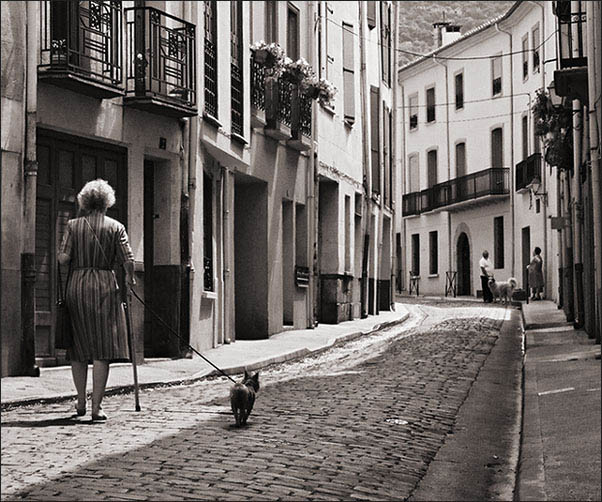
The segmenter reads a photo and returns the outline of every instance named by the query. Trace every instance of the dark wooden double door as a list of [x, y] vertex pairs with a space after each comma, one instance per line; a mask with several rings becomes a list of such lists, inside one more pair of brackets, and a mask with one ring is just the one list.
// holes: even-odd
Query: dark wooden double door
[[[36, 212], [36, 247], [35, 251], [36, 271], [35, 303], [36, 341], [35, 346], [36, 356], [49, 364], [55, 363], [63, 356], [55, 351], [53, 326], [57, 293], [57, 250], [62, 241], [68, 220], [75, 217], [77, 213], [77, 194], [86, 182], [99, 178], [106, 179], [115, 190], [117, 203], [107, 211], [107, 215], [125, 224], [127, 220], [127, 158], [125, 149], [111, 145], [85, 140], [72, 136], [38, 130], [37, 149], [38, 166]], [[66, 280], [68, 268], [62, 266], [62, 280]]]

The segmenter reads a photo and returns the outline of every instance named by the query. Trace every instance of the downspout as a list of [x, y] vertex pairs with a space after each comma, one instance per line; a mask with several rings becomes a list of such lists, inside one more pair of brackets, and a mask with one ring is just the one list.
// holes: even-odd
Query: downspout
[[368, 316], [368, 267], [370, 244], [369, 224], [370, 216], [369, 212], [370, 206], [369, 200], [371, 196], [370, 183], [370, 175], [369, 170], [370, 166], [369, 147], [369, 134], [367, 122], [370, 118], [367, 102], [366, 90], [367, 86], [366, 67], [363, 2], [359, 2], [359, 33], [360, 55], [360, 93], [362, 110], [363, 156], [363, 166], [364, 210], [362, 216], [362, 234], [364, 238], [362, 260], [361, 295], [361, 317], [364, 318]]
[[[403, 214], [403, 196], [406, 192], [406, 189], [409, 185], [407, 181], [407, 175], [408, 167], [406, 163], [407, 161], [407, 144], [405, 112], [406, 108], [405, 107], [405, 88], [400, 83], [401, 89], [401, 120], [402, 142], [402, 158], [400, 163], [401, 179], [402, 184], [401, 187], [401, 202], [400, 209]], [[405, 290], [405, 273], [407, 262], [407, 233], [406, 218], [402, 216], [402, 231], [403, 239], [402, 252], [401, 281], [400, 290]], [[395, 77], [399, 80], [399, 75]]]
[[600, 343], [602, 327], [602, 223], [600, 169], [600, 115], [599, 111], [600, 81], [600, 51], [602, 44], [600, 37], [600, 21], [601, 7], [599, 2], [587, 3], [586, 11], [587, 17], [587, 28], [588, 87], [589, 95], [589, 151], [591, 166], [591, 182], [592, 190], [594, 258], [595, 294], [595, 319], [594, 328], [596, 343]]
[[[316, 312], [316, 275], [317, 268], [318, 220], [318, 201], [316, 197], [316, 184], [318, 183], [317, 164], [316, 160], [317, 154], [315, 146], [318, 140], [318, 118], [319, 108], [315, 99], [312, 103], [312, 130], [309, 164], [306, 170], [306, 200], [308, 232], [308, 239], [306, 243], [307, 264], [311, 266], [309, 277], [310, 282], [306, 297], [307, 327], [312, 329], [317, 325]], [[309, 17], [312, 21], [309, 38], [310, 48], [308, 52], [312, 58], [311, 64], [315, 66], [315, 61], [320, 59], [315, 57], [316, 46], [315, 41], [317, 34], [317, 25], [323, 21], [316, 18], [315, 1], [310, 1], [309, 6]]]
[[574, 232], [573, 239], [573, 247], [574, 251], [573, 256], [574, 278], [575, 283], [574, 290], [575, 312], [574, 326], [577, 330], [583, 327], [584, 317], [583, 280], [583, 260], [582, 245], [583, 223], [583, 210], [582, 189], [580, 175], [582, 160], [582, 137], [583, 131], [582, 110], [582, 106], [579, 100], [573, 100], [573, 159], [574, 169], [572, 179], [572, 193], [573, 197], [571, 205], [571, 215], [573, 223]]
[[39, 45], [37, 36], [39, 23], [37, 2], [26, 2], [26, 56], [26, 81], [25, 98], [26, 108], [25, 141], [24, 188], [23, 201], [23, 251], [21, 257], [21, 316], [22, 334], [20, 375], [39, 376], [41, 371], [35, 364], [35, 283], [36, 279], [35, 258], [36, 193], [38, 166], [36, 151], [37, 105], [37, 68]]
[[507, 34], [509, 36], [510, 46], [510, 77], [510, 127], [511, 154], [510, 163], [510, 174], [509, 178], [510, 184], [510, 199], [511, 221], [511, 246], [512, 250], [511, 257], [511, 276], [515, 277], [515, 269], [516, 237], [515, 232], [516, 228], [515, 217], [515, 203], [514, 162], [514, 102], [513, 59], [512, 53], [513, 51], [513, 38], [511, 33], [500, 28], [498, 21], [495, 24], [496, 31]]
[[397, 152], [397, 96], [398, 92], [397, 75], [398, 57], [397, 59], [399, 15], [399, 8], [397, 2], [393, 2], [394, 13], [393, 46], [393, 65], [391, 78], [392, 104], [392, 120], [390, 136], [391, 137], [390, 146], [390, 161], [393, 168], [391, 175], [390, 185], [392, 214], [390, 246], [391, 251], [390, 290], [390, 298], [391, 310], [395, 309], [396, 274], [398, 267], [397, 260], [401, 258], [397, 256], [397, 247], [396, 243], [397, 229], [396, 225], [398, 216], [396, 212], [400, 209], [395, 198], [397, 191], [397, 175], [398, 171]]
[[[446, 119], [446, 140], [447, 170], [447, 180], [451, 181], [451, 178], [450, 138], [449, 113], [449, 103], [450, 105], [449, 92], [448, 67], [449, 66], [437, 60], [436, 55], [433, 55], [433, 62], [445, 68], [445, 85]], [[446, 211], [447, 215], [448, 251], [448, 269], [451, 273], [452, 267], [452, 250], [451, 215], [450, 211]]]

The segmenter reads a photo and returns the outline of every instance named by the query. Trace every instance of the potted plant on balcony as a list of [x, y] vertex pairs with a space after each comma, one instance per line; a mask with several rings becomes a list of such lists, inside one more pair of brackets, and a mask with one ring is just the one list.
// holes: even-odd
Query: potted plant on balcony
[[561, 169], [571, 169], [573, 157], [572, 148], [572, 111], [564, 106], [554, 106], [547, 91], [543, 90], [537, 90], [535, 101], [532, 106], [532, 110], [534, 118], [534, 131], [536, 135], [542, 137], [545, 148], [545, 159], [548, 164], [552, 166], [556, 166]]
[[285, 54], [283, 49], [276, 43], [272, 43], [268, 44], [262, 40], [250, 46], [254, 60], [264, 66], [272, 78], [276, 78], [279, 77], [284, 69], [285, 59]]
[[309, 63], [303, 58], [298, 59], [297, 61], [293, 61], [288, 58], [286, 58], [284, 71], [287, 78], [292, 82], [298, 85], [302, 88], [304, 87], [305, 83], [315, 77], [313, 69]]

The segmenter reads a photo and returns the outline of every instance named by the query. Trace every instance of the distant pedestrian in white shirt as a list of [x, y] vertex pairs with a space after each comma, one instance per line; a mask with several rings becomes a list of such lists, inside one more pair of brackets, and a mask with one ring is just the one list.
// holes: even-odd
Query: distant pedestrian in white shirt
[[493, 276], [492, 270], [493, 268], [491, 263], [488, 258], [489, 254], [487, 250], [483, 250], [482, 257], [479, 262], [481, 283], [482, 287], [483, 294], [483, 298], [485, 303], [491, 303], [493, 300], [493, 296], [489, 288], [488, 283], [489, 277]]

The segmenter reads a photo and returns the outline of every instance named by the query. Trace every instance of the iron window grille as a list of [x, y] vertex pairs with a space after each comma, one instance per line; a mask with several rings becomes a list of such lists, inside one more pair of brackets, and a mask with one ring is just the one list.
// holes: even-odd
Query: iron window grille
[[261, 110], [265, 110], [265, 66], [257, 61], [253, 58], [251, 58], [251, 105], [255, 108]]
[[154, 8], [145, 6], [126, 9], [126, 17], [128, 48], [128, 61], [127, 94], [137, 97], [153, 97], [192, 108], [196, 106], [196, 42], [195, 25]]
[[205, 1], [205, 25], [204, 48], [204, 64], [205, 102], [204, 109], [206, 114], [218, 119], [218, 91], [217, 68], [217, 2], [214, 0]]
[[244, 92], [242, 58], [242, 10], [243, 6], [241, 0], [231, 2], [231, 123], [232, 133], [243, 136], [244, 120]]
[[87, 1], [41, 0], [40, 39], [41, 43], [39, 67], [41, 71], [61, 70], [71, 72], [92, 80], [115, 87], [122, 87], [122, 38], [121, 34], [122, 18], [122, 7], [120, 1], [91, 0]]

